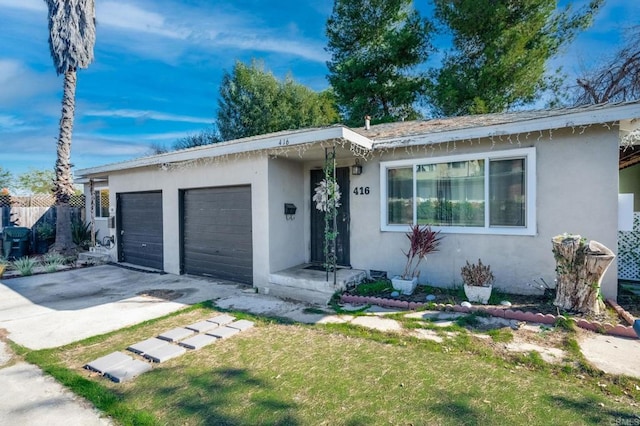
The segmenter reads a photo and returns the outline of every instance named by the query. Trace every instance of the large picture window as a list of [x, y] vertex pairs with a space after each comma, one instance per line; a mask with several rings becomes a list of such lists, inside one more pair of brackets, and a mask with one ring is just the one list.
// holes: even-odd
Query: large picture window
[[410, 224], [430, 225], [451, 233], [485, 233], [531, 235], [535, 234], [535, 148], [526, 148], [475, 155], [394, 161], [381, 163], [382, 211], [381, 221], [383, 231], [405, 231]]

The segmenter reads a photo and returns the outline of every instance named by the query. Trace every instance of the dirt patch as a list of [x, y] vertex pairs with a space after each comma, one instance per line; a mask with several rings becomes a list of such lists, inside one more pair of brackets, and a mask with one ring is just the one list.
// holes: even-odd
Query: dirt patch
[[147, 297], [157, 298], [165, 300], [174, 300], [184, 296], [185, 293], [169, 289], [152, 289], [150, 290], [144, 290], [137, 293], [138, 296]]

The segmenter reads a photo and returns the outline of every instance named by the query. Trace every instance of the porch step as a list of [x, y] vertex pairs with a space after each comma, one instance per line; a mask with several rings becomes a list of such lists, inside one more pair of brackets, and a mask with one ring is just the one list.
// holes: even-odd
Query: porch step
[[259, 288], [259, 292], [265, 294], [273, 295], [277, 297], [296, 300], [314, 304], [325, 305], [328, 303], [335, 292], [344, 290], [349, 286], [358, 284], [366, 278], [366, 272], [362, 270], [346, 269], [338, 269], [335, 286], [333, 279], [333, 273], [329, 273], [329, 279], [327, 282], [326, 272], [309, 269], [305, 269], [310, 265], [301, 265], [271, 274], [270, 273], [268, 286]]
[[97, 262], [107, 262], [111, 261], [111, 258], [109, 252], [106, 248], [100, 247], [92, 247], [89, 252], [85, 252], [79, 253], [78, 258], [78, 262], [82, 263]]

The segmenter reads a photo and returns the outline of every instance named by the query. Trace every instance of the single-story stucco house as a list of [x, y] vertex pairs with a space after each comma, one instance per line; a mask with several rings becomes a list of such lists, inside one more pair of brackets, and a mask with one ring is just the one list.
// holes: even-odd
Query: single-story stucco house
[[[419, 282], [440, 286], [460, 285], [460, 266], [480, 259], [494, 270], [496, 288], [513, 293], [539, 293], [541, 281], [554, 285], [555, 263], [551, 248], [551, 237], [568, 231], [601, 242], [615, 252], [617, 246], [620, 145], [640, 128], [640, 101], [565, 109], [525, 111], [384, 124], [352, 128], [337, 126], [280, 132], [156, 155], [77, 171], [76, 177], [82, 179], [100, 241], [111, 235], [115, 247], [108, 252], [112, 260], [178, 274], [192, 274], [250, 284], [262, 292], [311, 301], [323, 300], [350, 279], [362, 277], [374, 270], [394, 275], [403, 271], [409, 224], [430, 224], [444, 235], [439, 251], [429, 256], [421, 268]], [[338, 216], [338, 264], [346, 268], [335, 286], [320, 272], [323, 283], [309, 284], [301, 265], [323, 263], [323, 217], [312, 201], [316, 184], [321, 180], [326, 151], [335, 149], [342, 202]], [[617, 297], [617, 267], [614, 261], [603, 279], [602, 293], [611, 299]], [[640, 182], [630, 182], [626, 189], [640, 199]]]

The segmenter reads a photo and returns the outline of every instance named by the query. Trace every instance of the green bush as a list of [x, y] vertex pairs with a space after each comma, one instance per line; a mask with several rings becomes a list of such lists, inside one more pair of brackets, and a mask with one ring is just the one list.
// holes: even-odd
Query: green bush
[[14, 268], [19, 271], [22, 276], [27, 276], [32, 275], [34, 267], [37, 265], [37, 261], [31, 258], [27, 257], [23, 257], [14, 261], [13, 264]]
[[378, 280], [373, 282], [358, 284], [352, 292], [356, 295], [365, 296], [375, 295], [383, 293], [393, 291], [390, 281], [386, 280]]

